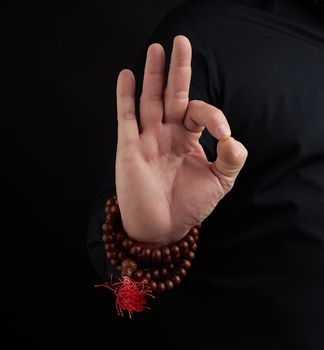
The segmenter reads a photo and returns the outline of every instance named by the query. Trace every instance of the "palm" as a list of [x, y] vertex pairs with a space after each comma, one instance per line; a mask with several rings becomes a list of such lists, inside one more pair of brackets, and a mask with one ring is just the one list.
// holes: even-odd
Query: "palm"
[[[188, 93], [191, 75], [191, 43], [182, 35], [175, 39], [172, 55], [167, 88], [163, 91], [164, 50], [159, 44], [154, 44], [149, 48], [144, 77], [140, 109], [142, 133], [139, 133], [137, 122], [134, 113], [134, 78], [130, 71], [124, 70], [120, 75], [117, 86], [118, 130], [118, 139], [116, 163], [116, 189], [124, 226], [129, 235], [136, 239], [149, 242], [164, 243], [182, 238], [193, 226], [201, 222], [210, 214], [217, 204], [231, 188], [237, 175], [245, 160], [247, 154], [241, 154], [238, 160], [233, 151], [236, 143], [246, 151], [241, 144], [219, 130], [220, 123], [228, 126], [225, 116], [214, 107], [201, 101], [188, 101]], [[199, 141], [203, 127], [208, 127], [214, 136], [220, 140], [218, 147], [222, 148], [215, 163], [209, 163]], [[232, 164], [226, 165], [226, 157]]]

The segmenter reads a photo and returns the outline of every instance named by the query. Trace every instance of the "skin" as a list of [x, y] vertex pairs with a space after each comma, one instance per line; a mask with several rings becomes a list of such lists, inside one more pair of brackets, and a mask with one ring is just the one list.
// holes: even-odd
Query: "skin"
[[[119, 73], [116, 90], [117, 102], [118, 138], [116, 160], [116, 191], [124, 228], [130, 237], [144, 243], [149, 247], [153, 247], [180, 240], [194, 226], [206, 219], [215, 208], [218, 202], [231, 190], [238, 175], [246, 160], [248, 153], [243, 144], [233, 138], [226, 118], [220, 109], [203, 101], [188, 99], [191, 76], [192, 49], [189, 39], [181, 34], [174, 38], [167, 83], [164, 90], [164, 76], [165, 54], [163, 47], [156, 42], [148, 46], [142, 91], [140, 99], [140, 125], [138, 125], [135, 114], [135, 78], [132, 70], [124, 69]], [[216, 162], [209, 162], [199, 141], [202, 132], [205, 127], [218, 141]]]

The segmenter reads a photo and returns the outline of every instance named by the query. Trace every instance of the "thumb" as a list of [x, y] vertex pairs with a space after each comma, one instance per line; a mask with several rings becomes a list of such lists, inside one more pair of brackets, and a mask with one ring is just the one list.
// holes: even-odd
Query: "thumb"
[[243, 144], [236, 140], [232, 137], [229, 137], [223, 140], [219, 140], [217, 146], [217, 158], [215, 162], [211, 163], [210, 168], [214, 174], [218, 177], [225, 190], [229, 190], [233, 185], [235, 180], [243, 166], [247, 158], [248, 153], [247, 149], [243, 145]]

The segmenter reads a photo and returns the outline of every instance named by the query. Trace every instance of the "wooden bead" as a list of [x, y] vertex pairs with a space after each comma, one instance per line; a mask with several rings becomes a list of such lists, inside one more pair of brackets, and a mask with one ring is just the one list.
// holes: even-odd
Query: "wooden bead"
[[124, 240], [127, 236], [127, 234], [123, 231], [119, 231], [116, 235], [116, 240], [120, 242]]
[[167, 290], [172, 290], [174, 287], [174, 283], [170, 280], [169, 279], [164, 282]]
[[143, 278], [148, 280], [149, 282], [151, 279], [151, 273], [149, 271], [145, 271], [143, 274]]
[[150, 286], [151, 291], [152, 291], [156, 290], [158, 286], [157, 284], [158, 283], [152, 280], [150, 280], [148, 284], [149, 288]]
[[160, 277], [160, 273], [158, 269], [152, 269], [151, 271], [151, 275], [153, 279], [158, 280]]
[[116, 252], [112, 251], [107, 251], [106, 256], [107, 258], [111, 260], [112, 259], [117, 259], [117, 257], [118, 257]]
[[168, 263], [172, 262], [171, 253], [170, 249], [166, 246], [162, 248], [162, 259], [164, 263]]
[[112, 213], [116, 213], [118, 210], [116, 205], [114, 204], [110, 206], [110, 212]]
[[114, 243], [109, 243], [107, 249], [109, 251], [115, 251], [116, 249], [116, 247]]
[[143, 276], [143, 270], [140, 269], [136, 269], [133, 273], [133, 278], [137, 281], [138, 281], [142, 280]]
[[153, 263], [160, 263], [162, 258], [162, 253], [160, 249], [158, 248], [154, 248], [152, 251], [151, 255], [151, 259]]
[[180, 266], [184, 268], [185, 270], [189, 270], [191, 267], [191, 262], [189, 260], [185, 259], [181, 261]]
[[189, 235], [185, 238], [186, 240], [189, 244], [190, 247], [194, 245], [195, 244], [195, 240], [193, 236], [191, 235]]
[[180, 249], [183, 253], [189, 250], [189, 244], [186, 240], [182, 239], [181, 241], [180, 239], [179, 245], [178, 243]]
[[142, 247], [140, 245], [136, 244], [134, 244], [131, 248], [129, 252], [132, 256], [133, 254], [133, 256], [138, 258], [140, 256], [142, 249]]
[[168, 272], [166, 268], [164, 267], [163, 267], [159, 269], [160, 276], [163, 277], [167, 276]]
[[160, 281], [157, 283], [157, 291], [160, 292], [164, 292], [166, 289], [165, 283]]
[[172, 244], [170, 247], [171, 253], [173, 257], [176, 257], [180, 255], [180, 249], [177, 244]]
[[186, 270], [182, 267], [179, 267], [177, 271], [177, 274], [181, 277], [179, 278], [184, 278], [187, 274]]
[[108, 230], [108, 226], [105, 222], [102, 226], [102, 230], [105, 232], [109, 231]]
[[109, 198], [106, 202], [107, 205], [109, 206], [113, 204], [114, 200], [111, 198]]
[[197, 244], [196, 243], [191, 247], [190, 248], [191, 251], [196, 251], [197, 249]]
[[145, 263], [149, 263], [151, 260], [151, 249], [147, 248], [143, 248], [140, 256], [142, 261]]
[[108, 233], [107, 238], [107, 242], [114, 242], [115, 240], [116, 235], [115, 235], [112, 233]]
[[108, 251], [109, 245], [110, 244], [105, 243], [104, 246], [105, 251]]
[[146, 285], [148, 285], [149, 282], [151, 282], [147, 279], [143, 278], [141, 282], [142, 282]]
[[195, 253], [192, 251], [187, 251], [189, 252], [185, 253], [185, 255], [184, 255], [186, 259], [190, 260], [190, 261], [194, 260], [195, 257]]
[[199, 230], [195, 227], [191, 229], [191, 233], [195, 239], [199, 236]]
[[124, 249], [128, 251], [132, 247], [133, 243], [133, 242], [130, 238], [126, 238], [122, 241], [122, 245]]
[[108, 236], [106, 233], [102, 235], [102, 239], [104, 243], [105, 241], [105, 244], [108, 240]]
[[126, 253], [124, 251], [120, 251], [118, 254], [118, 259], [123, 260], [126, 258]]
[[115, 266], [117, 266], [119, 262], [118, 260], [113, 259], [109, 261], [111, 262], [110, 263]]
[[174, 285], [179, 285], [181, 282], [181, 277], [179, 275], [175, 274], [171, 279], [173, 281]]

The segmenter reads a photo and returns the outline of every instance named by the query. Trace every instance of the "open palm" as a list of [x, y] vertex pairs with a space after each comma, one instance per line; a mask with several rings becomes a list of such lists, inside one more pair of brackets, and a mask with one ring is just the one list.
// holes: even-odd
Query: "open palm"
[[[222, 112], [214, 106], [199, 100], [188, 100], [191, 75], [191, 61], [192, 51], [189, 39], [182, 35], [178, 35], [174, 39], [167, 84], [164, 89], [164, 75], [165, 55], [163, 47], [156, 42], [148, 47], [143, 84], [143, 88], [140, 100], [140, 125], [138, 125], [135, 114], [135, 78], [131, 70], [125, 69], [120, 72], [117, 83], [117, 103], [118, 137], [116, 160], [116, 191], [124, 228], [131, 238], [154, 245], [164, 244], [181, 239], [194, 226], [202, 222], [214, 209], [217, 204], [232, 187], [237, 176], [244, 164], [248, 153], [245, 147], [233, 138], [226, 118]], [[199, 141], [202, 132], [205, 127], [219, 141], [217, 145], [217, 157], [215, 162], [209, 162]]]

